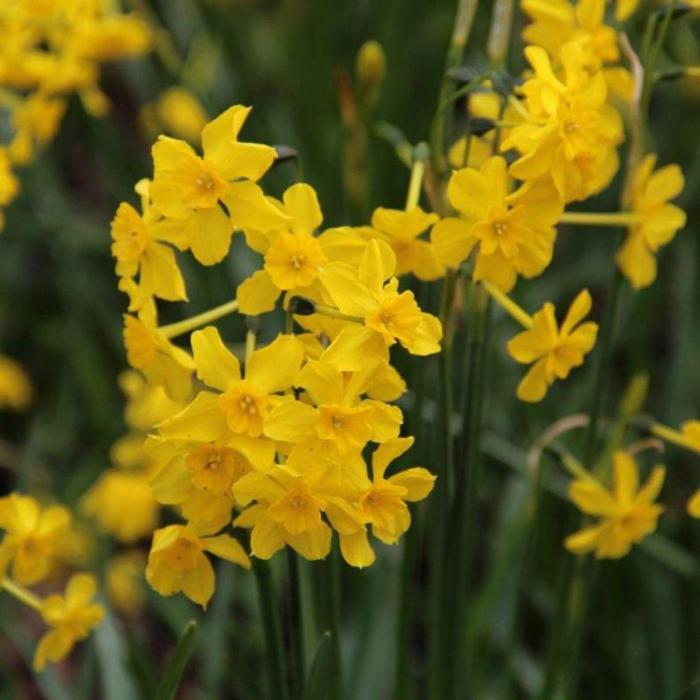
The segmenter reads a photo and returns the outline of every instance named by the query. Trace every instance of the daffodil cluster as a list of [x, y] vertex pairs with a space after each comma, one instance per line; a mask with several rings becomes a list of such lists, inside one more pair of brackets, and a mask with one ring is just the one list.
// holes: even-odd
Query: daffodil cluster
[[40, 640], [34, 656], [34, 668], [39, 671], [43, 670], [47, 663], [60, 661], [70, 653], [76, 642], [88, 636], [89, 632], [98, 625], [103, 616], [103, 608], [93, 600], [96, 592], [95, 577], [87, 573], [73, 574], [67, 583], [65, 596], [54, 594], [42, 599], [26, 587], [60, 576], [63, 568], [62, 564], [66, 551], [66, 544], [74, 535], [71, 515], [67, 509], [59, 505], [43, 506], [33, 497], [14, 492], [0, 499], [0, 530], [4, 533], [0, 546], [0, 589], [38, 612], [49, 629]]
[[[131, 425], [150, 432], [143, 446], [155, 501], [175, 509], [186, 522], [156, 529], [146, 569], [147, 581], [164, 596], [180, 592], [205, 607], [216, 586], [210, 555], [250, 568], [250, 556], [266, 559], [288, 546], [309, 561], [327, 557], [335, 530], [344, 560], [357, 567], [372, 565], [375, 556], [369, 536], [394, 545], [411, 524], [408, 504], [428, 496], [436, 478], [421, 466], [399, 471], [389, 467], [414, 441], [400, 435], [404, 415], [395, 403], [407, 389], [404, 381], [391, 364], [390, 347], [399, 346], [419, 357], [440, 351], [441, 321], [421, 310], [412, 292], [400, 288], [398, 276], [410, 272], [425, 280], [440, 278], [445, 269], [424, 234], [439, 218], [416, 207], [403, 210], [377, 209], [369, 227], [323, 227], [323, 214], [314, 189], [306, 183], [293, 184], [277, 199], [265, 193], [259, 182], [276, 160], [276, 149], [238, 138], [251, 109], [236, 105], [203, 126], [200, 152], [181, 140], [160, 136], [153, 148], [154, 176], [137, 184], [142, 210], [122, 202], [112, 224], [112, 247], [120, 287], [130, 298], [123, 332], [129, 362], [143, 378], [128, 374], [125, 385], [142, 396], [131, 408]], [[184, 321], [164, 326], [158, 324], [157, 303], [188, 299], [177, 256], [188, 253], [207, 267], [225, 259], [235, 232], [260, 259], [259, 268], [237, 285], [236, 299]], [[252, 330], [247, 334], [244, 353], [236, 353], [210, 322], [234, 310], [252, 318], [279, 308], [287, 310], [288, 330], [262, 345]], [[107, 523], [117, 481], [142, 477], [121, 467], [106, 473], [85, 499], [85, 507], [113, 532], [124, 524]], [[142, 460], [143, 433], [133, 433], [114, 448], [116, 463], [133, 455]], [[127, 526], [139, 537], [148, 526], [146, 507]], [[194, 330], [184, 348], [175, 338]]]
[[68, 96], [77, 94], [88, 112], [94, 116], [103, 116], [109, 110], [109, 100], [99, 87], [102, 63], [144, 54], [151, 46], [151, 32], [146, 22], [136, 15], [121, 13], [114, 3], [103, 0], [62, 0], [58, 2], [36, 2], [32, 0], [9, 0], [0, 6], [0, 33], [3, 38], [0, 48], [0, 111], [6, 112], [10, 137], [0, 147], [0, 213], [18, 193], [19, 183], [13, 172], [13, 167], [27, 165], [32, 161], [37, 150], [54, 138], [66, 109]]

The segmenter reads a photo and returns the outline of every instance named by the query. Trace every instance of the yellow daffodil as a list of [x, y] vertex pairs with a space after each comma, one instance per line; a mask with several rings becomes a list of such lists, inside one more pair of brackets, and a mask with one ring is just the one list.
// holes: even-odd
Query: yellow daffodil
[[560, 54], [563, 67], [563, 78], [559, 79], [554, 73], [550, 59], [545, 50], [536, 46], [527, 46], [525, 54], [535, 73], [522, 87], [529, 118], [525, 123], [514, 127], [502, 144], [502, 150], [515, 149], [522, 155], [510, 168], [511, 175], [520, 180], [533, 180], [539, 178], [551, 178], [563, 201], [568, 202], [584, 199], [606, 187], [618, 169], [619, 159], [616, 148], [622, 139], [622, 124], [618, 112], [607, 103], [607, 88], [602, 72], [588, 73], [581, 47], [575, 42], [571, 42], [562, 47]]
[[35, 670], [42, 671], [48, 662], [54, 663], [64, 658], [70, 653], [76, 642], [86, 638], [92, 629], [98, 626], [104, 615], [103, 607], [93, 601], [97, 589], [95, 577], [89, 574], [79, 573], [72, 576], [66, 587], [65, 596], [56, 594], [48, 596], [41, 604], [41, 614], [44, 620], [51, 628], [41, 639], [36, 650], [33, 663]]
[[169, 596], [181, 592], [205, 609], [214, 592], [215, 584], [215, 575], [214, 570], [205, 552], [239, 565], [246, 569], [250, 568], [250, 560], [239, 543], [231, 535], [222, 534], [211, 537], [201, 537], [193, 530], [183, 525], [171, 525], [155, 531], [146, 569], [146, 580], [160, 595]]
[[613, 455], [613, 484], [609, 490], [592, 478], [574, 480], [569, 487], [569, 497], [583, 513], [599, 518], [599, 522], [566, 538], [565, 545], [568, 550], [577, 554], [594, 551], [596, 558], [621, 558], [628, 553], [632, 545], [641, 541], [657, 528], [657, 521], [664, 508], [654, 503], [664, 483], [665, 470], [663, 466], [656, 466], [643, 486], [639, 486], [639, 468], [634, 459], [625, 452], [619, 451]]
[[556, 232], [554, 226], [561, 214], [562, 206], [555, 190], [544, 182], [509, 194], [510, 184], [505, 159], [497, 155], [485, 161], [479, 170], [464, 168], [453, 173], [448, 184], [448, 199], [461, 217], [447, 217], [434, 226], [431, 237], [439, 258], [449, 267], [458, 267], [476, 248], [476, 259], [473, 276], [475, 281], [487, 280], [507, 292], [513, 287], [519, 275], [531, 278], [540, 274], [551, 261]]
[[234, 434], [257, 438], [261, 436], [270, 411], [282, 398], [280, 394], [292, 388], [304, 358], [304, 345], [293, 335], [279, 335], [272, 343], [252, 353], [242, 375], [239, 361], [225, 346], [216, 328], [210, 326], [192, 334], [191, 338], [198, 379], [222, 393], [203, 391], [181, 413], [160, 425], [160, 435], [167, 440], [200, 440], [204, 442], [222, 441]]
[[130, 550], [112, 557], [107, 564], [105, 575], [105, 584], [106, 594], [114, 609], [127, 616], [135, 616], [144, 609], [146, 598], [144, 587], [144, 574], [146, 563], [145, 554], [139, 550]]
[[12, 113], [11, 125], [14, 132], [13, 137], [8, 147], [8, 152], [12, 161], [19, 165], [27, 165], [34, 157], [37, 150], [44, 145], [52, 140], [57, 132], [66, 109], [66, 102], [63, 98], [48, 97], [40, 93], [28, 95]]
[[220, 262], [228, 252], [234, 227], [266, 231], [283, 227], [287, 218], [266, 199], [257, 182], [270, 167], [275, 157], [274, 149], [265, 145], [238, 141], [238, 135], [251, 109], [236, 104], [205, 126], [202, 131], [203, 156], [199, 156], [187, 142], [162, 135], [153, 147], [154, 179], [151, 188], [153, 206], [175, 226], [180, 226], [193, 254], [201, 264], [210, 265]]
[[373, 535], [386, 544], [395, 544], [410, 525], [411, 517], [406, 502], [413, 502], [425, 499], [432, 491], [436, 477], [422, 467], [414, 467], [398, 472], [388, 478], [384, 475], [389, 464], [407, 451], [413, 445], [414, 437], [393, 439], [377, 447], [372, 456], [372, 481], [359, 498], [359, 507], [361, 516], [366, 523], [371, 524]]
[[160, 94], [155, 104], [155, 111], [158, 122], [167, 134], [177, 138], [183, 139], [191, 143], [197, 142], [207, 121], [207, 114], [199, 100], [192, 92], [181, 86], [176, 86], [167, 89]]
[[11, 161], [5, 148], [0, 147], [0, 232], [3, 230], [5, 221], [4, 212], [1, 210], [13, 201], [19, 192], [19, 181], [13, 172]]
[[522, 0], [521, 5], [522, 11], [533, 21], [523, 30], [523, 38], [529, 44], [544, 48], [554, 59], [558, 58], [561, 47], [572, 41], [577, 43], [581, 49], [584, 67], [593, 72], [602, 70], [610, 91], [627, 100], [631, 97], [632, 82], [631, 75], [624, 67], [618, 65], [621, 59], [616, 30], [605, 24], [605, 8], [606, 0], [579, 0], [575, 4], [566, 0]]
[[124, 370], [118, 377], [118, 383], [122, 392], [127, 399], [127, 404], [124, 411], [124, 419], [126, 423], [132, 430], [145, 433], [159, 423], [172, 416], [185, 406], [181, 401], [175, 401], [168, 396], [162, 386], [153, 386], [146, 382], [141, 374], [132, 370]]
[[684, 176], [678, 165], [668, 165], [655, 171], [656, 155], [648, 154], [635, 170], [631, 195], [631, 207], [635, 219], [629, 228], [625, 242], [618, 252], [616, 258], [618, 266], [635, 289], [642, 289], [652, 284], [656, 278], [657, 272], [656, 253], [673, 239], [677, 231], [685, 226], [686, 216], [683, 210], [668, 202], [680, 194], [684, 186]]
[[371, 226], [364, 229], [365, 235], [378, 238], [389, 244], [393, 249], [397, 262], [395, 274], [398, 276], [411, 273], [421, 280], [430, 281], [438, 279], [444, 275], [444, 267], [438, 257], [432, 244], [427, 240], [423, 240], [420, 236], [439, 220], [437, 215], [425, 212], [418, 205], [408, 211], [378, 207], [372, 215]]
[[694, 493], [689, 500], [687, 504], [687, 510], [689, 515], [694, 518], [700, 518], [700, 488]]
[[349, 264], [340, 262], [328, 264], [321, 272], [322, 282], [341, 313], [354, 318], [381, 335], [389, 346], [397, 341], [413, 354], [426, 355], [438, 352], [442, 333], [440, 321], [430, 314], [421, 311], [411, 291], [398, 292], [398, 279], [394, 275], [396, 267], [396, 258], [391, 248], [384, 242], [374, 239], [368, 243], [357, 268]]
[[636, 10], [639, 4], [639, 0], [616, 0], [615, 9], [615, 18], [619, 21], [624, 21], [630, 17]]
[[188, 244], [182, 237], [182, 232], [176, 227], [168, 226], [165, 221], [158, 222], [158, 214], [154, 212], [149, 203], [149, 181], [140, 181], [136, 189], [142, 196], [143, 217], [128, 203], [121, 203], [111, 224], [111, 234], [113, 241], [111, 248], [112, 254], [117, 260], [116, 271], [119, 278], [130, 278], [139, 277], [138, 284], [133, 287], [129, 307], [131, 311], [138, 310], [153, 297], [174, 301], [187, 299], [184, 281], [176, 261], [174, 250], [169, 243], [184, 251]]
[[18, 363], [6, 356], [0, 355], [0, 410], [5, 409], [9, 409], [15, 411], [21, 411], [26, 409], [29, 405], [32, 399], [33, 391], [31, 383], [26, 373]]
[[330, 228], [316, 237], [315, 232], [321, 225], [323, 216], [315, 191], [308, 184], [299, 183], [288, 188], [283, 195], [282, 201], [270, 200], [288, 219], [284, 227], [266, 232], [252, 229], [245, 229], [246, 241], [251, 248], [264, 256], [264, 265], [238, 286], [236, 295], [241, 313], [255, 315], [271, 311], [282, 292], [317, 297], [321, 292], [318, 281], [320, 271], [327, 262], [337, 260], [356, 263], [365, 247], [361, 236], [349, 227]]
[[70, 523], [70, 516], [67, 510], [60, 506], [52, 506], [42, 509], [34, 498], [17, 493], [13, 493], [0, 499], [0, 529], [6, 531], [0, 546], [0, 577], [4, 574], [10, 564], [13, 578], [21, 584], [29, 585], [44, 579], [51, 571], [57, 558], [59, 540], [67, 533]]
[[556, 379], [565, 379], [573, 368], [583, 364], [585, 355], [591, 351], [596, 341], [598, 325], [593, 322], [580, 323], [590, 311], [592, 303], [588, 290], [583, 290], [572, 303], [561, 326], [557, 323], [554, 305], [548, 302], [532, 316], [532, 327], [511, 339], [508, 344], [508, 351], [517, 362], [528, 364], [534, 363], [519, 385], [517, 391], [518, 399], [529, 402], [537, 402], [543, 399], [548, 389]]
[[201, 534], [212, 534], [221, 530], [231, 519], [233, 500], [231, 489], [240, 478], [256, 467], [264, 468], [272, 464], [274, 456], [274, 445], [269, 441], [256, 439], [243, 435], [235, 435], [227, 443], [192, 441], [168, 441], [152, 438], [147, 442], [146, 450], [155, 463], [156, 471], [151, 483], [153, 495], [160, 504], [179, 506], [182, 516]]
[[123, 335], [129, 364], [143, 373], [149, 383], [154, 386], [162, 386], [168, 395], [175, 400], [183, 399], [190, 394], [192, 373], [195, 367], [193, 359], [188, 353], [172, 344], [158, 328], [156, 307], [152, 300], [140, 309], [137, 316], [125, 314]]

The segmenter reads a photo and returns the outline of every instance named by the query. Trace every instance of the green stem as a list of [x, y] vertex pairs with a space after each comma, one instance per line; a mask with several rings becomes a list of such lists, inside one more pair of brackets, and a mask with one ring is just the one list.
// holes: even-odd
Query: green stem
[[411, 681], [413, 677], [409, 662], [410, 658], [410, 641], [415, 601], [414, 593], [416, 584], [414, 577], [417, 545], [416, 540], [417, 534], [412, 527], [405, 535], [403, 539], [403, 557], [401, 569], [401, 584], [399, 606], [397, 618], [398, 622], [394, 696], [396, 700], [408, 700], [412, 695], [413, 684]]
[[445, 549], [450, 498], [450, 483], [453, 476], [454, 448], [451, 430], [451, 422], [453, 411], [452, 382], [452, 307], [457, 276], [455, 271], [449, 270], [444, 280], [441, 318], [444, 328], [442, 349], [439, 359], [439, 424], [442, 429], [442, 458], [436, 461], [437, 478], [433, 495], [430, 504], [430, 545], [428, 644], [428, 692], [430, 700], [442, 700], [444, 696], [443, 675], [446, 660], [445, 633], [443, 625], [443, 608], [445, 604]]
[[172, 338], [183, 334], [189, 331], [207, 324], [238, 310], [238, 300], [234, 300], [178, 322], [159, 327], [159, 332], [167, 338]]
[[255, 559], [253, 567], [257, 586], [260, 610], [263, 625], [267, 655], [268, 667], [266, 674], [269, 678], [271, 700], [288, 700], [286, 663], [280, 619], [277, 604], [274, 593], [270, 567], [266, 561]]
[[326, 580], [325, 584], [328, 600], [327, 607], [328, 627], [331, 633], [332, 653], [332, 676], [330, 700], [342, 700], [343, 696], [342, 661], [340, 630], [341, 626], [340, 621], [340, 578], [339, 571], [340, 563], [337, 551], [332, 551], [323, 563], [325, 568]]
[[42, 600], [29, 590], [18, 584], [8, 578], [3, 578], [0, 583], [1, 588], [21, 602], [39, 612], [41, 612]]
[[300, 576], [298, 562], [298, 555], [293, 550], [288, 548], [286, 552], [289, 593], [289, 630], [290, 636], [289, 640], [290, 654], [290, 684], [292, 700], [300, 700], [303, 696], [304, 691], [305, 671], [303, 626], [303, 615], [300, 588]]

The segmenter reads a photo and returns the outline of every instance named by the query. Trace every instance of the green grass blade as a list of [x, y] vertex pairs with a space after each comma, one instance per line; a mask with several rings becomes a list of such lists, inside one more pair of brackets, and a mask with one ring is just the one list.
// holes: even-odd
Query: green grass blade
[[174, 653], [170, 661], [156, 692], [155, 700], [173, 700], [180, 683], [181, 678], [187, 663], [194, 649], [197, 623], [193, 620], [186, 624], [181, 635]]

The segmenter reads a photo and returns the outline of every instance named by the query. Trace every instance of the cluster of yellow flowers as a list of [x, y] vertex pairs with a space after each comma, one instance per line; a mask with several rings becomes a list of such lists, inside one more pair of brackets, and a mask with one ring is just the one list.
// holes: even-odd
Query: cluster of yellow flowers
[[[234, 105], [203, 128], [201, 156], [183, 141], [161, 136], [153, 148], [154, 178], [138, 184], [143, 213], [121, 203], [111, 228], [120, 287], [131, 300], [123, 328], [128, 360], [160, 394], [167, 418], [148, 412], [148, 422], [159, 424], [144, 444], [153, 472], [151, 484], [157, 502], [177, 507], [186, 523], [156, 530], [145, 576], [165, 596], [180, 591], [205, 606], [214, 591], [214, 573], [206, 552], [249, 568], [249, 556], [238, 540], [222, 530], [230, 524], [250, 530], [250, 554], [265, 560], [287, 545], [308, 559], [326, 558], [335, 529], [343, 556], [353, 566], [366, 566], [375, 561], [367, 530], [383, 542], [395, 543], [411, 524], [407, 502], [426, 498], [435, 478], [420, 466], [386, 476], [388, 465], [410, 447], [413, 438], [399, 438], [403, 415], [394, 402], [406, 391], [405, 383], [389, 362], [389, 347], [397, 342], [417, 356], [439, 352], [441, 322], [420, 309], [411, 291], [400, 291], [397, 275], [425, 262], [440, 269], [427, 242], [413, 240], [438, 217], [417, 211], [377, 210], [372, 227], [327, 229], [316, 235], [323, 219], [314, 189], [304, 183], [290, 186], [280, 201], [265, 195], [258, 182], [276, 159], [274, 148], [238, 140], [249, 109]], [[214, 265], [227, 255], [234, 231], [242, 231], [250, 248], [262, 256], [262, 267], [238, 286], [236, 299], [190, 320], [158, 327], [155, 299], [184, 300], [187, 292], [174, 252], [189, 250], [202, 265]], [[302, 332], [281, 334], [265, 346], [257, 347], [255, 333], [248, 334], [243, 365], [211, 325], [190, 334], [191, 353], [173, 344], [172, 338], [235, 310], [252, 317], [272, 310], [282, 294], [292, 325], [295, 318]], [[369, 471], [362, 453], [370, 442], [376, 444]], [[409, 227], [404, 241], [395, 237]]]
[[27, 165], [34, 157], [36, 150], [48, 142], [55, 136], [65, 111], [67, 97], [77, 93], [88, 113], [101, 117], [109, 108], [109, 101], [99, 87], [101, 63], [142, 54], [151, 46], [151, 33], [147, 24], [137, 16], [121, 14], [113, 2], [106, 0], [63, 0], [59, 2], [28, 0], [6, 0], [0, 8], [0, 33], [3, 38], [0, 48], [0, 109], [8, 115], [11, 136], [0, 147], [0, 230], [2, 226], [2, 211], [15, 197], [19, 189], [19, 182], [13, 171], [13, 167]]
[[93, 601], [96, 591], [95, 577], [86, 573], [74, 573], [67, 583], [64, 595], [52, 594], [42, 599], [25, 587], [39, 583], [59, 573], [65, 561], [67, 543], [76, 535], [72, 531], [71, 516], [67, 509], [58, 505], [41, 506], [34, 498], [16, 492], [0, 499], [0, 530], [5, 531], [0, 547], [0, 587], [40, 614], [49, 629], [39, 642], [34, 656], [34, 668], [40, 671], [50, 662], [56, 662], [68, 655], [76, 642], [88, 636], [90, 630], [98, 625], [103, 616], [103, 608]]

